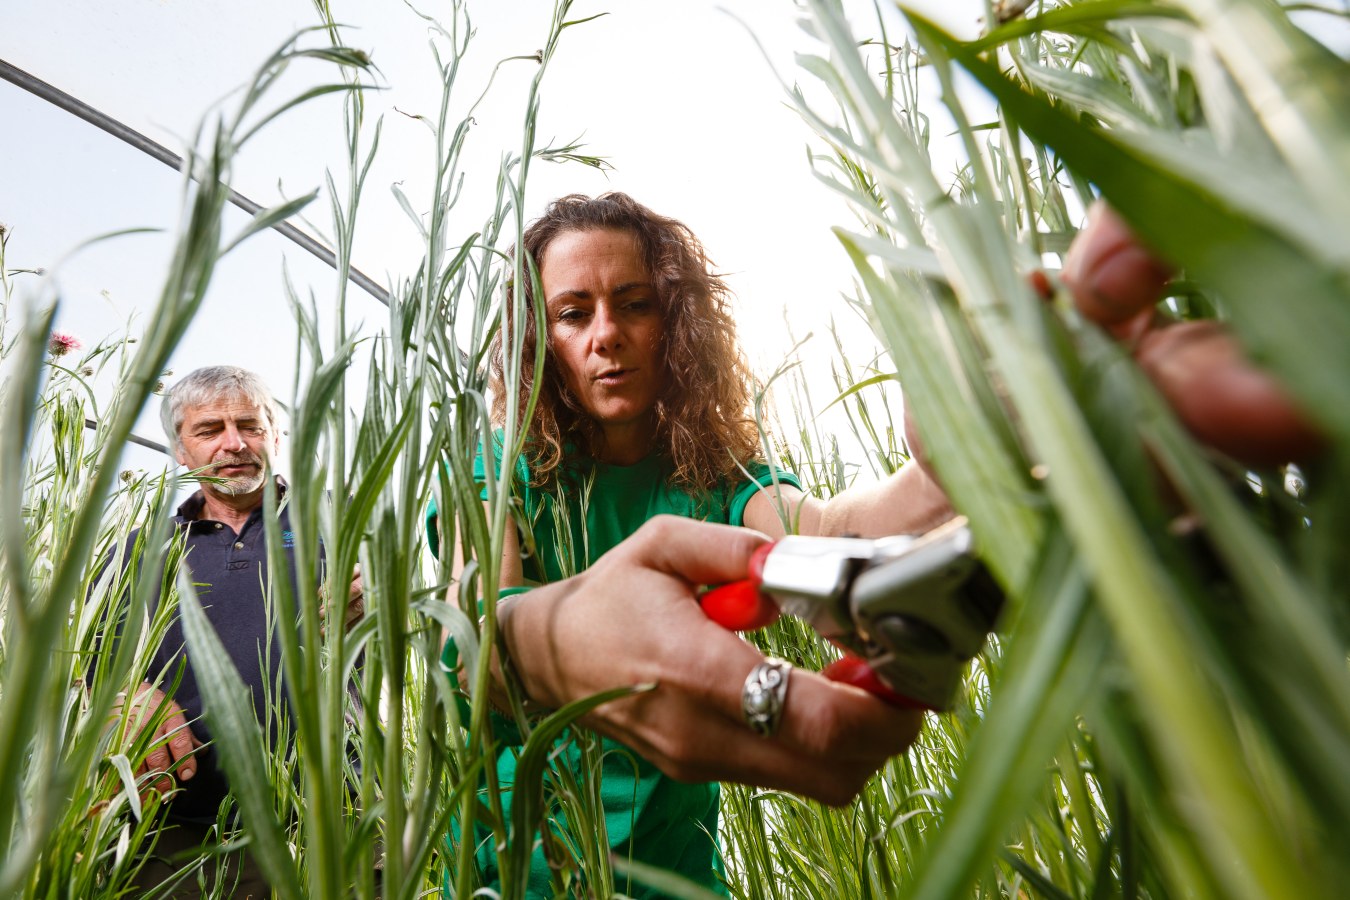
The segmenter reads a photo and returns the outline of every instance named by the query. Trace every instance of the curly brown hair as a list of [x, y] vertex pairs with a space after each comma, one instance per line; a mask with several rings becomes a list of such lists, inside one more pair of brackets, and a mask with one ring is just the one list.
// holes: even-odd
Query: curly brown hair
[[[576, 193], [550, 202], [543, 216], [526, 227], [523, 248], [537, 267], [551, 241], [565, 233], [603, 229], [629, 232], [636, 238], [656, 290], [664, 327], [666, 384], [656, 402], [654, 447], [673, 464], [672, 483], [692, 492], [710, 491], [722, 477], [734, 477], [740, 466], [760, 457], [758, 426], [750, 416], [753, 380], [737, 341], [730, 305], [731, 293], [722, 278], [715, 273], [701, 243], [689, 228], [675, 219], [662, 217], [622, 192], [609, 192], [593, 198]], [[600, 444], [601, 429], [585, 412], [565, 384], [552, 355], [547, 353], [534, 416], [526, 425], [526, 454], [535, 484], [551, 483], [570, 456], [591, 455]], [[517, 393], [522, 416], [533, 385], [535, 334], [534, 295], [528, 275], [525, 279], [524, 354]], [[504, 350], [505, 333], [499, 332], [490, 352], [494, 423], [505, 424], [507, 402]], [[511, 309], [511, 285], [507, 287], [507, 308]]]

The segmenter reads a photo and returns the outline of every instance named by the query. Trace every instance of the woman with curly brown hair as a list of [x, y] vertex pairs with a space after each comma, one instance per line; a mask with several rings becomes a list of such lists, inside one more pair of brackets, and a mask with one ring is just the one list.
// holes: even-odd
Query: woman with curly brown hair
[[[682, 531], [660, 517], [672, 516], [751, 528], [775, 538], [793, 521], [802, 533], [882, 532], [929, 527], [950, 514], [943, 494], [911, 489], [901, 517], [875, 498], [841, 496], [827, 505], [804, 494], [794, 475], [771, 468], [762, 458], [758, 428], [751, 416], [753, 382], [736, 340], [728, 290], [693, 233], [680, 222], [655, 213], [621, 192], [595, 197], [571, 195], [556, 200], [525, 232], [522, 249], [538, 268], [540, 294], [528, 277], [524, 286], [522, 382], [506, 383], [510, 330], [495, 342], [491, 362], [494, 421], [503, 427], [511, 408], [519, 409], [526, 440], [511, 481], [525, 521], [531, 523], [525, 555], [516, 534], [509, 533], [500, 571], [504, 597], [527, 586], [555, 583], [584, 571], [643, 528]], [[720, 885], [716, 843], [719, 790], [701, 770], [681, 770], [661, 742], [626, 740], [624, 744], [606, 740], [602, 789], [608, 842], [616, 854], [673, 870], [711, 888]], [[818, 675], [794, 676], [793, 703], [837, 703], [822, 694], [838, 691], [859, 729], [887, 735], [863, 748], [837, 753], [824, 764], [841, 771], [858, 770], [809, 792], [842, 803], [885, 758], [903, 749], [918, 731], [918, 714], [899, 712], [849, 689], [814, 684]], [[543, 306], [546, 352], [532, 414], [523, 420], [534, 385], [537, 306]], [[600, 646], [583, 637], [555, 651], [574, 655], [604, 653], [621, 655], [636, 644]], [[529, 895], [551, 896], [549, 866], [540, 848], [533, 863]], [[678, 690], [675, 672], [652, 670], [658, 693]], [[514, 755], [508, 752], [499, 760], [499, 781], [506, 786], [514, 782]], [[563, 747], [556, 765], [580, 765], [575, 747]], [[639, 682], [652, 653], [624, 668]], [[750, 645], [733, 639], [737, 653], [764, 660]], [[490, 853], [479, 857], [489, 880], [496, 878]], [[606, 706], [629, 706], [638, 716], [645, 703], [638, 698]], [[635, 626], [645, 611], [635, 597], [631, 611]], [[684, 740], [676, 723], [661, 739]], [[480, 455], [475, 476], [488, 478], [488, 468]], [[745, 541], [724, 535], [719, 550]], [[717, 644], [730, 637], [724, 633], [698, 643]], [[679, 783], [657, 768], [686, 779], [706, 783]], [[526, 597], [502, 603], [503, 623], [508, 609]], [[604, 721], [594, 721], [599, 731], [613, 734]], [[631, 896], [650, 896], [634, 883]], [[727, 725], [752, 733], [733, 718]]]
[[[735, 337], [729, 289], [713, 269], [698, 238], [681, 222], [658, 215], [620, 192], [594, 198], [573, 194], [556, 200], [524, 233], [524, 250], [548, 275], [555, 290], [570, 280], [585, 279], [586, 273], [562, 269], [577, 260], [621, 259], [626, 267], [615, 318], [602, 320], [601, 328], [614, 324], [621, 343], [627, 311], [641, 310], [656, 327], [652, 346], [611, 346], [601, 333], [596, 366], [604, 369], [616, 357], [650, 352], [654, 399], [650, 407], [651, 447], [672, 461], [674, 481], [691, 489], [705, 489], [736, 471], [734, 459], [751, 459], [758, 454], [758, 433], [749, 415], [752, 382]], [[586, 333], [596, 312], [606, 313], [608, 304], [580, 281], [556, 297], [544, 289], [549, 328], [548, 343], [557, 360], [546, 365], [533, 418], [525, 424], [531, 441], [531, 463], [536, 480], [548, 480], [566, 456], [565, 447], [602, 458], [608, 455], [605, 418], [586, 405], [591, 386], [580, 376], [587, 364], [560, 356]], [[493, 414], [499, 424], [505, 421], [509, 393], [515, 392], [523, 409], [533, 387], [535, 319], [524, 317], [522, 381], [509, 389], [505, 383], [503, 341], [494, 342], [492, 361]], [[621, 382], [612, 378], [595, 384], [599, 390], [623, 394]], [[526, 308], [536, 305], [531, 284], [525, 284]]]

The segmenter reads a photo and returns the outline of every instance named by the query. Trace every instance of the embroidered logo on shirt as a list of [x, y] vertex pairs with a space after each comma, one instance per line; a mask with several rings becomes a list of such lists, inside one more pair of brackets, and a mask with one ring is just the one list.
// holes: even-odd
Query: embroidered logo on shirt
[[290, 549], [294, 547], [294, 532], [291, 530], [282, 531], [283, 549]]

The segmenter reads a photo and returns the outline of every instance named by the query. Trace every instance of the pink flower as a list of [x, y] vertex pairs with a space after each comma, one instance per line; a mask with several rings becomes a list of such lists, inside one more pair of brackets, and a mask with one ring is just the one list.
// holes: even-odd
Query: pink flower
[[82, 348], [82, 342], [74, 336], [63, 332], [52, 332], [49, 339], [48, 350], [53, 357], [60, 357]]

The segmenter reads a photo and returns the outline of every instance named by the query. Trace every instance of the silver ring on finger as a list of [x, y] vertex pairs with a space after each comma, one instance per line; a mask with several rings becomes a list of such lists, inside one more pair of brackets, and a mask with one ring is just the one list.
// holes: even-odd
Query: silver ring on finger
[[767, 738], [773, 736], [779, 729], [785, 705], [791, 666], [781, 659], [768, 658], [752, 669], [745, 681], [742, 691], [742, 711], [745, 722], [757, 735]]

